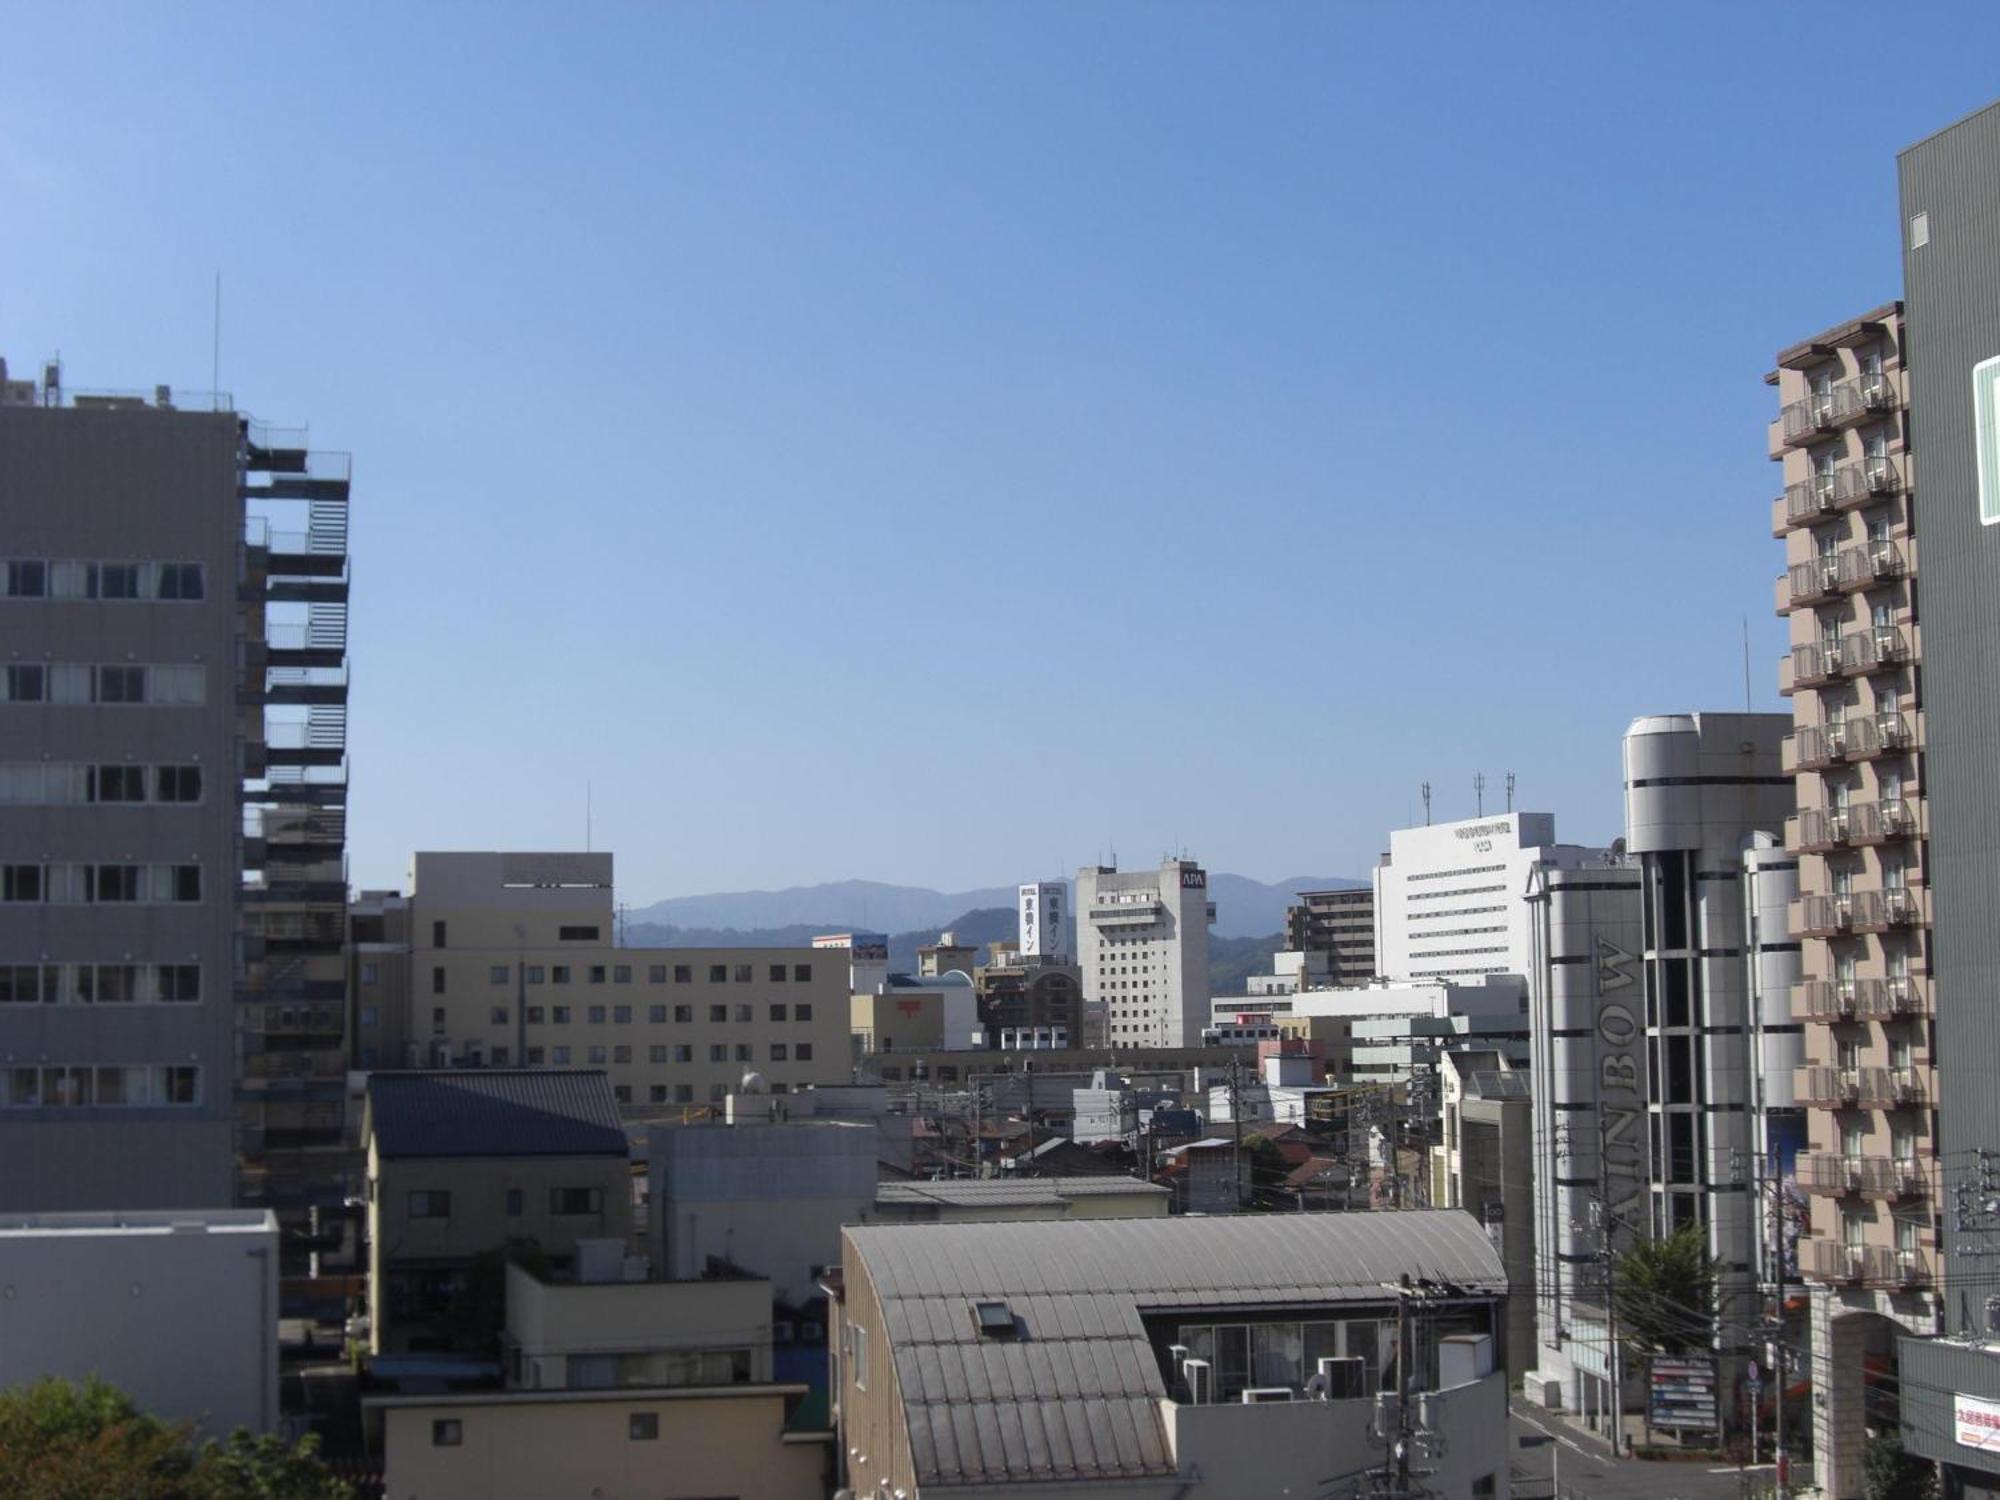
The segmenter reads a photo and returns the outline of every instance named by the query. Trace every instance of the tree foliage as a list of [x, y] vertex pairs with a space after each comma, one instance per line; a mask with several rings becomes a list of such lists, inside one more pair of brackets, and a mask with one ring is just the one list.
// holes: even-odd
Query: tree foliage
[[1907, 1453], [1896, 1435], [1888, 1434], [1871, 1438], [1863, 1450], [1863, 1493], [1866, 1500], [1933, 1500], [1937, 1493], [1935, 1468], [1932, 1464]]
[[1279, 1202], [1279, 1192], [1290, 1169], [1278, 1146], [1262, 1134], [1252, 1133], [1243, 1138], [1242, 1145], [1253, 1206], [1260, 1208], [1292, 1206]]
[[14, 1500], [347, 1500], [352, 1492], [319, 1461], [313, 1437], [294, 1444], [238, 1430], [223, 1443], [197, 1442], [192, 1424], [174, 1424], [140, 1411], [124, 1392], [94, 1377], [79, 1384], [51, 1377], [0, 1392], [0, 1492]]
[[1704, 1231], [1698, 1225], [1683, 1225], [1665, 1238], [1638, 1242], [1617, 1259], [1616, 1303], [1621, 1329], [1637, 1344], [1664, 1354], [1687, 1354], [1708, 1346], [1716, 1304], [1717, 1264], [1708, 1251]]

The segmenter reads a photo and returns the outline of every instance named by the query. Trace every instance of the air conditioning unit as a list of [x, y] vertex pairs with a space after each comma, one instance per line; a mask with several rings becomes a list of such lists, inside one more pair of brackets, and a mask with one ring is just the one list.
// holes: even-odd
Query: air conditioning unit
[[1240, 1395], [1240, 1404], [1256, 1404], [1289, 1403], [1297, 1399], [1291, 1387], [1266, 1387], [1264, 1388], [1245, 1388]]
[[1210, 1404], [1214, 1398], [1213, 1371], [1209, 1361], [1190, 1357], [1182, 1362], [1182, 1374], [1187, 1386], [1189, 1404]]

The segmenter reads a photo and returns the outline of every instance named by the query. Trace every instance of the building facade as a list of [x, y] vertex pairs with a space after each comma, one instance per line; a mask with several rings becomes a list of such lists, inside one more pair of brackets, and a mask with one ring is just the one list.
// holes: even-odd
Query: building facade
[[1323, 955], [1326, 982], [1340, 988], [1365, 984], [1377, 976], [1374, 890], [1369, 885], [1320, 891], [1302, 891], [1287, 909], [1285, 950], [1292, 952]]
[[1062, 881], [1046, 881], [1023, 884], [1018, 887], [1019, 951], [1022, 957], [1065, 965], [1072, 960], [1071, 919], [1068, 884]]
[[[1908, 716], [1920, 747], [1925, 833], [1923, 879], [1907, 878], [1914, 914], [1933, 923], [1928, 1009], [1880, 1029], [1891, 1045], [1901, 1032], [1916, 1079], [1935, 1064], [1935, 1193], [1912, 1204], [1871, 1204], [1877, 1214], [1906, 1219], [1920, 1254], [1935, 1235], [1938, 1251], [1927, 1278], [1906, 1279], [1913, 1256], [1890, 1261], [1897, 1290], [1935, 1290], [1946, 1334], [1958, 1339], [1991, 1337], [1994, 1279], [2000, 1267], [2000, 1175], [1990, 1155], [2000, 1136], [2000, 1016], [1995, 993], [2000, 990], [2000, 797], [1988, 767], [2000, 697], [2000, 431], [1995, 425], [2000, 333], [2000, 107], [1989, 107], [1909, 148], [1899, 158], [1901, 235], [1908, 337], [1919, 379], [1907, 387], [1910, 446], [1922, 458], [1921, 484], [1907, 484], [1912, 530], [1923, 538], [1922, 703]], [[2000, 1421], [2000, 1374], [1992, 1360], [1936, 1347], [1919, 1351], [1905, 1338], [1902, 1372], [1930, 1378], [1959, 1416]], [[1968, 1494], [2000, 1490], [2000, 1456], [1966, 1441], [1981, 1423], [1955, 1422], [1948, 1443], [1907, 1410], [1904, 1434], [1912, 1447], [1945, 1460], [1947, 1482]], [[1922, 1160], [1926, 1100], [1903, 1105]]]
[[[298, 1153], [340, 1145], [345, 1014], [338, 928], [318, 924], [329, 891], [343, 886], [344, 800], [344, 762], [347, 478], [344, 456], [308, 455], [302, 438], [270, 432], [207, 395], [183, 406], [162, 386], [150, 397], [69, 395], [52, 365], [40, 382], [8, 380], [0, 365], [0, 674], [0, 1046], [0, 1103], [11, 1145], [0, 1167], [0, 1211], [227, 1207], [243, 1190], [254, 1202], [338, 1198], [340, 1182], [314, 1181], [315, 1164]], [[328, 728], [329, 765], [309, 773], [288, 744], [290, 715]]]
[[1205, 871], [1194, 861], [1166, 858], [1155, 871], [1120, 872], [1113, 866], [1083, 867], [1076, 879], [1076, 919], [1084, 1005], [1102, 1011], [1107, 1043], [1114, 1047], [1196, 1047], [1209, 1020], [1208, 929], [1214, 918]]
[[1534, 868], [1584, 868], [1605, 863], [1609, 850], [1557, 844], [1553, 814], [1510, 813], [1395, 831], [1374, 875], [1376, 965], [1382, 977], [1392, 981], [1457, 983], [1494, 973], [1528, 974], [1532, 956], [1531, 921], [1522, 897]]

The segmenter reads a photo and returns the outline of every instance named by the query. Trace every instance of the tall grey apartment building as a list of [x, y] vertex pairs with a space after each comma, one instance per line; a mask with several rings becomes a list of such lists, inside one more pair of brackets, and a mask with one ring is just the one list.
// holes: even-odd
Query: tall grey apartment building
[[[0, 1155], [0, 1211], [219, 1207], [264, 1192], [264, 1147], [305, 1145], [315, 1125], [338, 1147], [345, 1047], [341, 945], [344, 902], [345, 477], [207, 396], [183, 406], [165, 386], [146, 396], [67, 394], [53, 366], [40, 381], [8, 380], [0, 365], [0, 1058], [0, 1110], [9, 1148]], [[329, 929], [317, 932], [315, 902], [327, 906]]]

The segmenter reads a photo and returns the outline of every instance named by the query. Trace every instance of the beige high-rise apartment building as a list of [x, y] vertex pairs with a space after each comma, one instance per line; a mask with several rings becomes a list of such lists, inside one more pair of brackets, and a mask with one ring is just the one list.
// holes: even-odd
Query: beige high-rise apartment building
[[1795, 716], [1783, 767], [1796, 777], [1797, 812], [1786, 833], [1800, 866], [1792, 929], [1803, 949], [1792, 1014], [1805, 1027], [1805, 1065], [1796, 1081], [1809, 1125], [1796, 1176], [1811, 1205], [1799, 1266], [1812, 1285], [1816, 1439], [1826, 1493], [1844, 1496], [1859, 1478], [1860, 1448], [1867, 1428], [1865, 1359], [1892, 1356], [1897, 1331], [1930, 1332], [1937, 1326], [1938, 1197], [1923, 726], [1907, 353], [1902, 305], [1892, 302], [1784, 350], [1767, 382], [1777, 387], [1781, 409], [1769, 441], [1786, 483], [1772, 520], [1788, 566], [1777, 587], [1777, 610], [1789, 620], [1791, 648], [1780, 675]]
[[574, 1067], [603, 1069], [624, 1109], [719, 1105], [753, 1071], [775, 1092], [850, 1081], [849, 976], [845, 955], [814, 948], [625, 948], [617, 945], [610, 853], [420, 852], [414, 856], [407, 898], [365, 892], [353, 910], [357, 1061], [382, 1068]]

